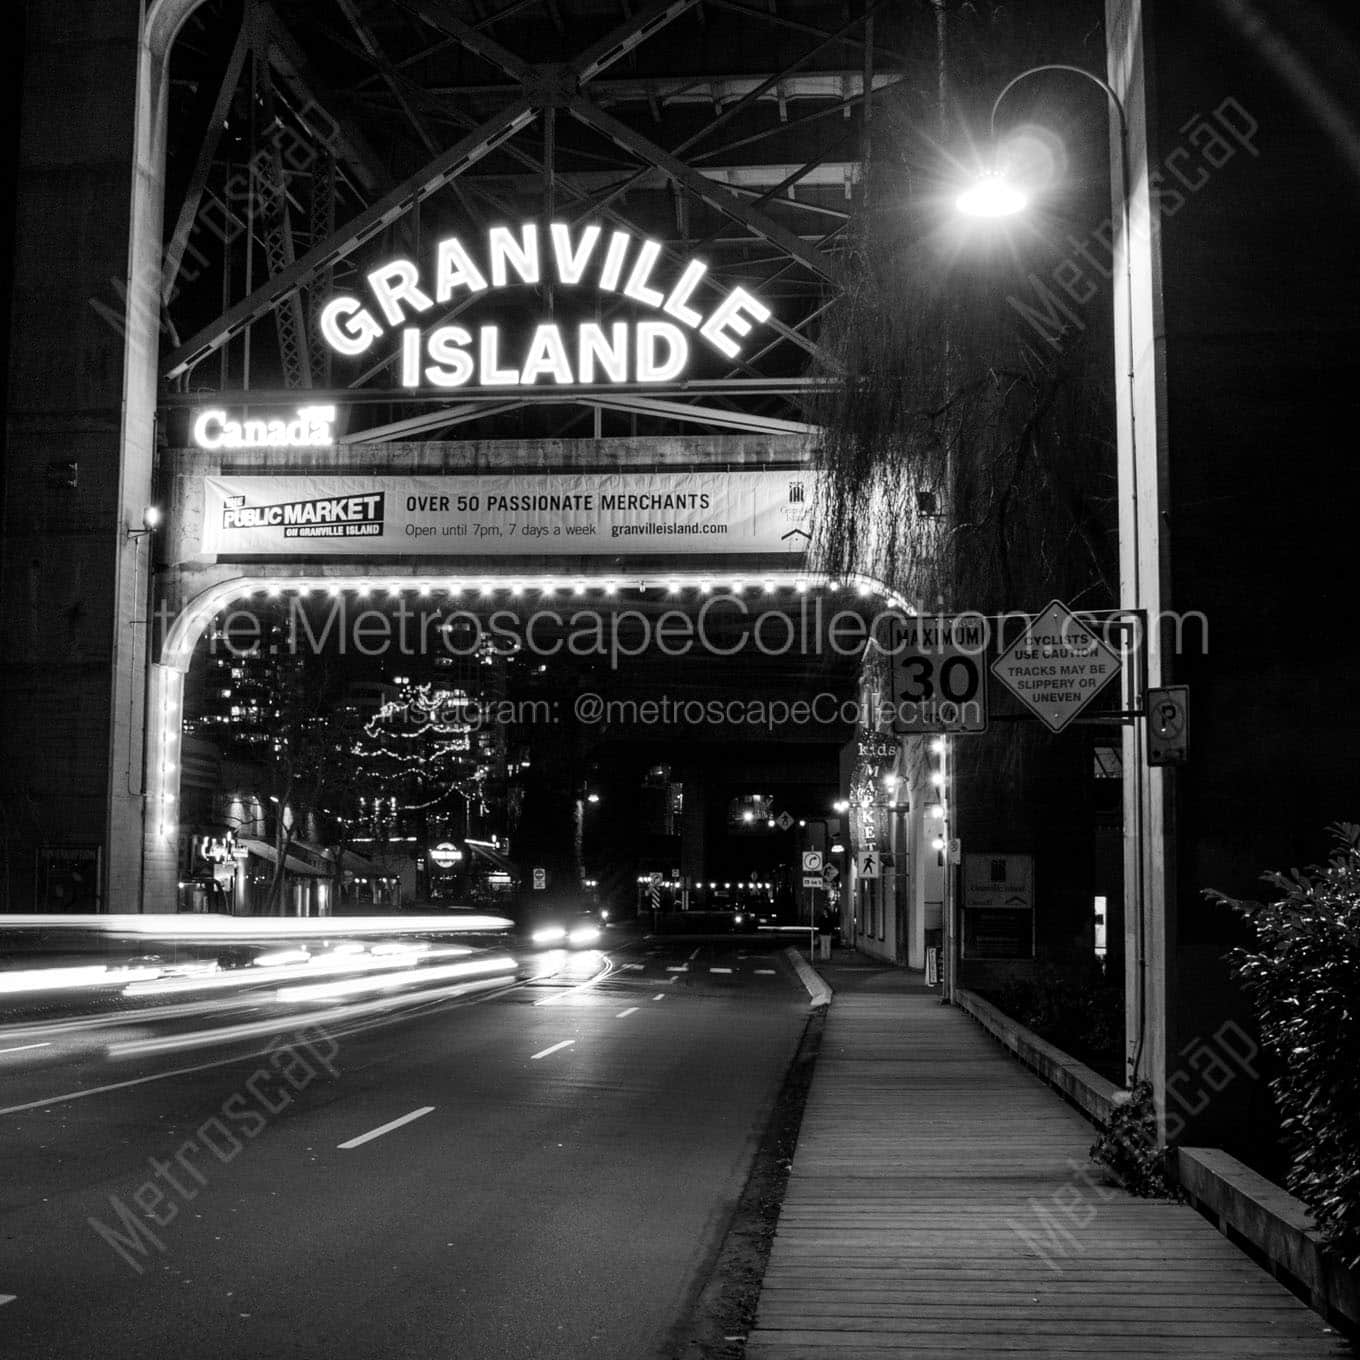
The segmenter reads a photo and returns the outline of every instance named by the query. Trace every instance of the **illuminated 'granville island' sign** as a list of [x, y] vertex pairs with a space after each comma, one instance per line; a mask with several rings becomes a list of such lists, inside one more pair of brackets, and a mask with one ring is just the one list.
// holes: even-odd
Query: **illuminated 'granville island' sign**
[[[415, 262], [400, 257], [366, 274], [371, 302], [351, 295], [333, 297], [320, 312], [320, 330], [327, 343], [342, 356], [364, 356], [391, 328], [398, 331], [400, 385], [404, 387], [531, 386], [541, 380], [561, 385], [624, 382], [657, 383], [680, 378], [689, 363], [691, 331], [729, 359], [739, 355], [742, 338], [771, 315], [769, 308], [742, 287], [733, 288], [707, 311], [693, 304], [707, 267], [693, 260], [674, 278], [657, 275], [662, 245], [616, 229], [605, 240], [598, 224], [575, 231], [555, 222], [543, 234], [536, 224], [489, 229], [484, 252], [475, 258], [458, 237], [443, 238], [435, 246], [432, 275], [424, 277]], [[655, 319], [601, 323], [584, 321], [569, 328], [545, 321], [511, 354], [498, 325], [485, 323], [474, 332], [450, 321], [427, 332], [423, 318], [440, 307], [503, 288], [544, 284], [569, 290], [588, 285], [604, 293], [617, 293], [659, 313]]]

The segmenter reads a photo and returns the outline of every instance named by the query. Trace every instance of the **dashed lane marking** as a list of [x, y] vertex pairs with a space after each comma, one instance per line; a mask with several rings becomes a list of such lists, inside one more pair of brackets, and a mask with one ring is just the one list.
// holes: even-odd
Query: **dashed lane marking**
[[776, 970], [772, 969], [755, 969], [754, 972], [761, 975], [776, 975]]
[[659, 1001], [664, 999], [665, 993], [659, 993], [654, 995], [652, 999], [654, 1001]]
[[689, 971], [688, 964], [682, 964], [680, 965], [668, 965], [666, 971], [673, 973], [680, 973]]
[[629, 1007], [618, 1014], [616, 1018], [624, 1018], [636, 1012], [638, 1008], [636, 1007]]
[[414, 1121], [433, 1111], [434, 1107], [426, 1105], [354, 1138], [341, 1143], [337, 1147], [342, 1150], [353, 1149]]
[[691, 961], [698, 957], [701, 950], [701, 946], [696, 948], [687, 958]]
[[531, 1055], [531, 1060], [539, 1060], [554, 1053], [573, 1045], [577, 1041], [569, 1039], [560, 1042]]
[[[10, 1048], [0, 1049], [0, 1054], [4, 1054], [23, 1051], [51, 1046], [50, 1042], [42, 1042], [22, 1045]], [[8, 1296], [9, 1299], [17, 1296]]]
[[733, 970], [727, 967], [721, 967], [711, 966], [709, 970], [710, 973], [725, 974], [731, 974]]

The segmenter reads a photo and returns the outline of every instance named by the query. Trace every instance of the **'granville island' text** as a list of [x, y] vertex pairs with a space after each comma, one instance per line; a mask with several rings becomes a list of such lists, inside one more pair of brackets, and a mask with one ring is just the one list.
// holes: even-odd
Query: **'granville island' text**
[[[566, 224], [552, 223], [543, 242], [537, 224], [489, 229], [482, 268], [457, 236], [436, 242], [433, 279], [425, 282], [416, 263], [399, 257], [364, 276], [375, 306], [348, 295], [332, 298], [321, 311], [320, 329], [329, 346], [344, 356], [361, 356], [391, 327], [400, 327], [400, 384], [405, 387], [529, 386], [544, 378], [561, 385], [580, 383], [666, 382], [681, 376], [689, 360], [688, 328], [729, 359], [740, 354], [740, 339], [771, 316], [770, 309], [743, 288], [733, 288], [705, 312], [691, 305], [708, 269], [694, 259], [670, 282], [655, 277], [662, 244], [615, 229], [604, 242], [599, 225], [587, 225], [574, 235]], [[407, 324], [443, 305], [494, 289], [549, 283], [570, 290], [587, 281], [601, 292], [618, 293], [675, 319], [578, 324], [574, 330], [547, 322], [536, 327], [518, 355], [504, 353], [500, 327], [485, 324], [474, 334], [462, 326], [447, 323], [425, 333], [422, 326]]]

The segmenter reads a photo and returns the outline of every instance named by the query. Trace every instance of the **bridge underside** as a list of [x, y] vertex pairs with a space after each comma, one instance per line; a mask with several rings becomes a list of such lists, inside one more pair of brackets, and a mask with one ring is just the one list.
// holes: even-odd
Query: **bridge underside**
[[[181, 611], [234, 577], [467, 575], [468, 553], [254, 560], [203, 550], [202, 485], [205, 476], [372, 476], [794, 470], [815, 461], [819, 393], [840, 376], [818, 343], [825, 318], [844, 284], [848, 225], [872, 109], [901, 84], [916, 18], [884, 0], [847, 9], [838, 3], [560, 0], [492, 6], [473, 0], [338, 1], [323, 12], [305, 0], [161, 0], [145, 14], [107, 0], [74, 0], [59, 26], [36, 21], [26, 36], [23, 137], [16, 191], [16, 293], [3, 572], [5, 617], [22, 621], [7, 668], [7, 879], [13, 906], [56, 906], [43, 865], [79, 861], [99, 903], [132, 910], [173, 877], [178, 700], [189, 655]], [[790, 552], [635, 558], [610, 552], [496, 561], [494, 572], [587, 575], [799, 571], [804, 559]], [[205, 407], [233, 421], [293, 421], [301, 408], [333, 410], [325, 441], [311, 448], [189, 449]], [[721, 688], [700, 666], [654, 655], [633, 661], [627, 683]], [[746, 681], [777, 695], [820, 683], [823, 662], [762, 661]], [[73, 245], [62, 271], [49, 260], [52, 222], [66, 223]], [[160, 504], [167, 515], [157, 534], [142, 533], [145, 507]]]

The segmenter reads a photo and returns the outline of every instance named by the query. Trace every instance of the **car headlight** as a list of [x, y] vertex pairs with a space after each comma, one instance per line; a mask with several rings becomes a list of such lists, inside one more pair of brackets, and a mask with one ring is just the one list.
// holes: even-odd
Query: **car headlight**
[[573, 929], [568, 936], [569, 943], [574, 946], [592, 945], [598, 941], [600, 934], [599, 928], [593, 925], [585, 925]]
[[566, 937], [567, 933], [565, 927], [558, 925], [553, 925], [540, 928], [534, 931], [531, 936], [532, 943], [536, 945], [545, 945], [560, 941]]

